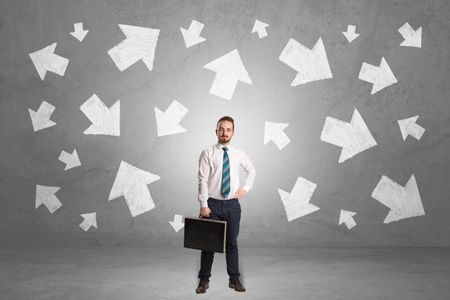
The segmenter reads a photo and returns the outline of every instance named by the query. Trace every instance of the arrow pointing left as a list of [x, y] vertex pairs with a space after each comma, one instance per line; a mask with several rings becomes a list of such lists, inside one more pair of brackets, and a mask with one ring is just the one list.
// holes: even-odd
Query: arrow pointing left
[[302, 177], [298, 177], [298, 178], [290, 194], [280, 189], [278, 191], [286, 211], [288, 222], [301, 217], [312, 213], [320, 209], [319, 207], [310, 203], [310, 200], [316, 188], [316, 184]]
[[237, 49], [234, 50], [211, 62], [203, 67], [212, 71], [216, 72], [216, 75], [210, 90], [210, 93], [217, 96], [225, 99], [230, 100], [233, 94], [237, 84], [239, 80], [240, 81], [250, 84], [253, 84], [244, 66], [238, 51]]
[[54, 54], [55, 49], [58, 43], [54, 43], [42, 49], [35, 52], [29, 54], [30, 57], [41, 79], [44, 80], [47, 71], [58, 74], [58, 75], [63, 76], [68, 65], [69, 60], [61, 56]]
[[343, 148], [342, 149], [339, 159], [339, 164], [359, 153], [376, 145], [377, 144], [357, 109], [355, 109], [350, 123], [327, 116], [321, 135], [320, 140]]
[[153, 200], [147, 186], [149, 184], [160, 179], [160, 176], [142, 170], [123, 161], [121, 163], [109, 196], [108, 201], [112, 200], [123, 195], [133, 217], [134, 217], [150, 210], [155, 207]]
[[415, 139], [420, 140], [422, 136], [425, 131], [425, 129], [416, 123], [419, 117], [418, 115], [416, 116], [400, 120], [398, 120], [398, 122], [403, 140], [406, 140], [407, 136], [410, 135], [415, 138]]
[[265, 121], [264, 142], [265, 146], [268, 142], [273, 141], [278, 148], [280, 150], [281, 150], [290, 143], [290, 140], [288, 136], [284, 133], [284, 129], [288, 127], [290, 125], [286, 123], [279, 123]]
[[154, 107], [155, 115], [157, 123], [157, 133], [158, 137], [168, 135], [186, 132], [185, 128], [179, 125], [180, 122], [188, 112], [188, 109], [180, 103], [178, 101], [174, 100], [164, 113], [156, 107]]
[[89, 119], [93, 124], [83, 132], [86, 134], [120, 136], [120, 99], [113, 105], [109, 108], [100, 100], [96, 94], [94, 94], [84, 103], [83, 103], [80, 109]]
[[153, 63], [155, 55], [155, 51], [159, 35], [160, 29], [155, 29], [135, 26], [119, 24], [120, 28], [126, 37], [126, 39], [108, 51], [108, 53], [121, 72], [140, 60], [142, 60], [150, 71], [153, 69]]
[[56, 196], [55, 194], [60, 188], [61, 187], [46, 186], [40, 185], [36, 185], [36, 196], [35, 207], [36, 209], [42, 205], [43, 204], [45, 205], [51, 214], [53, 214], [56, 210], [62, 206], [62, 204]]
[[30, 115], [34, 132], [50, 127], [56, 125], [55, 121], [50, 120], [50, 118], [55, 109], [55, 107], [49, 103], [45, 101], [43, 101], [37, 111], [35, 111], [29, 108], [28, 110]]

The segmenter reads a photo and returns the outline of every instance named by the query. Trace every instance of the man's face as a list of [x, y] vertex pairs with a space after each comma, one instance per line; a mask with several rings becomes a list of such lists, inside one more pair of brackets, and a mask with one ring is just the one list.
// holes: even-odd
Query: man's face
[[229, 121], [221, 121], [218, 125], [216, 130], [216, 134], [218, 138], [218, 142], [222, 144], [225, 144], [230, 142], [232, 137], [234, 133], [233, 124]]

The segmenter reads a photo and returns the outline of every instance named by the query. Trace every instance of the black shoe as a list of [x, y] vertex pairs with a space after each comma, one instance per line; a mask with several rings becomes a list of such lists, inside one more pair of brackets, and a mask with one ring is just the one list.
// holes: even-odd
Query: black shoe
[[229, 287], [234, 289], [236, 291], [241, 292], [245, 292], [246, 290], [239, 280], [240, 279], [234, 279], [229, 281]]
[[196, 288], [196, 292], [197, 294], [204, 293], [207, 291], [205, 290], [209, 288], [209, 281], [204, 280], [200, 280], [198, 287]]

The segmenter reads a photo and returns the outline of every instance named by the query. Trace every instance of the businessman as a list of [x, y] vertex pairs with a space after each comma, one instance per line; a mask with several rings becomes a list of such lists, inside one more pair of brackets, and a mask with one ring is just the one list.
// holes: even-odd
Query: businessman
[[[234, 120], [228, 116], [224, 116], [218, 120], [215, 131], [218, 139], [217, 144], [211, 146], [202, 152], [199, 159], [199, 168], [198, 172], [199, 186], [198, 199], [200, 203], [200, 216], [208, 218], [227, 221], [226, 244], [226, 256], [227, 272], [229, 276], [229, 287], [239, 292], [245, 292], [245, 289], [240, 280], [237, 237], [239, 232], [241, 214], [240, 199], [244, 198], [252, 187], [255, 177], [255, 168], [245, 152], [229, 144], [234, 134]], [[196, 293], [205, 293], [209, 286], [209, 280], [215, 252], [201, 251], [201, 264], [198, 276], [199, 282]], [[240, 166], [248, 173], [244, 185], [240, 187], [239, 178]]]

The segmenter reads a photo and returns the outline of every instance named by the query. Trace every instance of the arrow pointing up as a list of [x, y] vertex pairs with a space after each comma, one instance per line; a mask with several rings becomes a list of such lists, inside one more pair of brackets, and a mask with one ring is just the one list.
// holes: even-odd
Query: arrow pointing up
[[278, 191], [286, 211], [288, 222], [306, 215], [316, 211], [320, 209], [320, 208], [310, 203], [309, 204], [310, 199], [316, 188], [316, 184], [299, 176], [290, 194], [280, 189]]
[[399, 33], [401, 34], [404, 39], [404, 40], [400, 45], [400, 46], [421, 48], [422, 27], [420, 27], [416, 30], [415, 30], [411, 27], [409, 23], [405, 23], [403, 26], [398, 29]]
[[298, 72], [290, 86], [295, 86], [319, 80], [333, 78], [328, 61], [323, 42], [320, 37], [312, 50], [301, 44], [294, 39], [290, 39], [280, 55], [278, 59]]
[[339, 164], [359, 153], [376, 145], [377, 144], [357, 109], [355, 109], [350, 123], [345, 122], [331, 117], [327, 117], [321, 134], [320, 140], [343, 148], [339, 160]]
[[184, 223], [182, 221], [182, 215], [175, 214], [174, 216], [174, 220], [169, 222], [170, 224], [177, 233], [181, 228], [185, 227], [184, 226]]
[[356, 224], [355, 220], [354, 222], [353, 216], [357, 214], [354, 212], [343, 210], [341, 210], [340, 215], [339, 221], [339, 225], [343, 224], [344, 222], [348, 229], [350, 229], [357, 225]]
[[82, 42], [84, 38], [89, 31], [90, 30], [83, 30], [83, 23], [75, 23], [74, 26], [74, 32], [71, 32], [70, 34], [75, 37], [75, 38], [81, 42]]
[[205, 25], [195, 20], [192, 20], [188, 30], [184, 29], [185, 28], [180, 27], [181, 32], [183, 36], [186, 47], [187, 48], [188, 48], [195, 45], [205, 41], [206, 39], [200, 36], [202, 30], [204, 26]]
[[142, 60], [150, 71], [153, 69], [153, 64], [155, 52], [160, 30], [156, 29], [119, 24], [119, 26], [126, 37], [126, 39], [108, 51], [108, 53], [121, 72], [140, 60]]
[[40, 207], [43, 203], [45, 205], [51, 214], [53, 214], [56, 210], [62, 206], [62, 204], [56, 196], [55, 194], [60, 188], [61, 187], [46, 186], [40, 185], [36, 185], [36, 196], [35, 207], [36, 209]]
[[356, 33], [356, 26], [354, 25], [348, 25], [347, 31], [346, 32], [342, 32], [344, 36], [345, 36], [349, 43], [350, 43], [360, 35]]
[[164, 113], [156, 107], [154, 107], [155, 115], [157, 123], [157, 132], [158, 136], [162, 136], [186, 132], [186, 129], [179, 125], [180, 122], [188, 112], [188, 109], [180, 103], [178, 101], [174, 100]]
[[84, 231], [88, 231], [88, 229], [92, 226], [94, 226], [96, 229], [97, 227], [96, 213], [94, 211], [93, 213], [81, 214], [81, 218], [82, 216], [84, 220], [79, 224], [79, 228], [80, 226]]
[[100, 100], [96, 94], [94, 94], [84, 103], [83, 103], [80, 109], [89, 119], [93, 123], [90, 127], [84, 131], [84, 134], [107, 135], [116, 136], [120, 136], [120, 99], [113, 105], [109, 108]]
[[108, 199], [109, 201], [121, 196], [125, 196], [124, 197], [132, 215], [134, 217], [150, 210], [155, 207], [153, 200], [147, 186], [149, 184], [160, 179], [160, 176], [139, 169], [123, 161], [121, 163]]
[[269, 25], [269, 24], [262, 22], [258, 20], [255, 20], [254, 27], [253, 25], [252, 33], [257, 32], [258, 35], [260, 39], [261, 39], [267, 36], [266, 26], [267, 28]]
[[265, 125], [264, 140], [264, 144], [265, 146], [268, 142], [273, 141], [280, 151], [282, 149], [290, 143], [290, 141], [289, 137], [282, 131], [290, 125], [286, 123], [277, 123], [265, 121]]
[[393, 84], [398, 82], [396, 78], [391, 70], [383, 56], [379, 67], [365, 63], [363, 63], [359, 74], [358, 78], [362, 80], [374, 84], [371, 91], [371, 95]]
[[398, 120], [398, 122], [401, 132], [403, 139], [406, 140], [407, 136], [410, 135], [420, 141], [421, 137], [425, 131], [425, 129], [416, 123], [417, 120], [419, 116], [418, 115], [416, 116], [400, 120]]
[[405, 187], [403, 187], [386, 176], [384, 174], [375, 188], [371, 196], [378, 201], [389, 208], [390, 210], [383, 223], [388, 223], [406, 218], [425, 215], [416, 181], [414, 175], [411, 176]]
[[80, 166], [82, 166], [75, 148], [72, 154], [67, 153], [69, 152], [63, 151], [62, 151], [58, 159], [62, 162], [66, 164], [65, 171], [72, 168]]
[[34, 132], [50, 127], [56, 125], [56, 123], [51, 120], [50, 119], [51, 116], [55, 109], [55, 107], [47, 102], [43, 101], [37, 111], [35, 111], [29, 108], [28, 110], [30, 115]]
[[54, 43], [42, 49], [35, 52], [29, 54], [30, 57], [41, 79], [44, 80], [47, 71], [58, 74], [58, 75], [63, 76], [70, 60], [55, 54], [54, 53], [57, 43]]
[[211, 62], [203, 67], [212, 71], [216, 72], [216, 75], [210, 90], [210, 93], [217, 96], [225, 99], [230, 100], [233, 94], [236, 87], [238, 81], [242, 81], [249, 84], [253, 84], [244, 66], [237, 49], [236, 49]]

